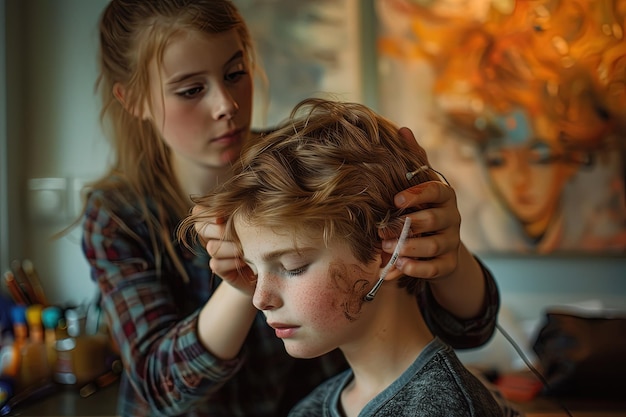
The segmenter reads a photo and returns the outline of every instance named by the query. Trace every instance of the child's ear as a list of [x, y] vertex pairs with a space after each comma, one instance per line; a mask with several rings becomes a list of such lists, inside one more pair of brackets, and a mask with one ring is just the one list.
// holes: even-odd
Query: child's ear
[[[390, 281], [395, 280], [405, 275], [394, 266], [387, 272], [385, 277], [385, 281]], [[381, 257], [379, 269], [379, 277], [385, 267], [390, 260], [392, 255], [385, 252], [381, 250]]]
[[126, 100], [126, 90], [124, 86], [120, 83], [115, 83], [113, 87], [113, 93], [114, 97], [118, 100], [124, 109], [129, 113], [135, 117], [145, 120], [149, 118], [149, 114], [145, 111], [140, 111], [142, 110], [136, 107], [130, 108]]
[[[404, 276], [404, 273], [399, 270], [398, 270], [395, 266], [390, 269], [385, 277], [384, 281], [391, 281], [396, 280]], [[381, 270], [382, 272], [382, 267]]]
[[128, 110], [127, 107], [125, 100], [125, 95], [126, 91], [124, 87], [121, 83], [117, 82], [118, 83], [115, 83], [113, 87], [113, 91], [112, 91], [114, 96], [123, 107]]

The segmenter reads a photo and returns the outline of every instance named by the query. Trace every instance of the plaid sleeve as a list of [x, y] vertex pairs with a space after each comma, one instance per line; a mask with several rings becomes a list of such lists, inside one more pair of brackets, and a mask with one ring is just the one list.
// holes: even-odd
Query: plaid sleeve
[[167, 415], [177, 415], [218, 388], [235, 373], [241, 365], [239, 360], [222, 361], [212, 356], [203, 346], [197, 336], [198, 310], [185, 318], [177, 307], [171, 288], [165, 281], [173, 279], [169, 271], [161, 273], [167, 278], [161, 278], [156, 270], [153, 248], [148, 239], [147, 227], [141, 216], [131, 208], [122, 209], [114, 214], [110, 210], [103, 208], [96, 192], [89, 199], [83, 225], [83, 251], [91, 267], [92, 278], [96, 281], [101, 291], [101, 306], [107, 320], [111, 334], [120, 351], [128, 381], [134, 388], [135, 395], [145, 404]]
[[477, 259], [482, 269], [486, 284], [486, 296], [485, 307], [480, 315], [472, 319], [462, 320], [451, 314], [437, 303], [431, 291], [430, 286], [426, 285], [420, 297], [420, 304], [425, 320], [432, 331], [449, 345], [456, 349], [461, 349], [477, 347], [486, 343], [492, 336], [495, 330], [496, 322], [500, 304], [499, 292], [495, 281], [489, 270]]

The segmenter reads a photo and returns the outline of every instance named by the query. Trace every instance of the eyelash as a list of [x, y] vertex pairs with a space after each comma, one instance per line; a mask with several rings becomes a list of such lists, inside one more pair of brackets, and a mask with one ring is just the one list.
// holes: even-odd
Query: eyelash
[[308, 265], [306, 265], [295, 269], [289, 270], [285, 270], [285, 274], [291, 276], [298, 276], [304, 273], [308, 269]]
[[[200, 86], [197, 86], [178, 92], [177, 95], [183, 98], [189, 99], [193, 99], [203, 91], [204, 91], [204, 87]], [[227, 82], [234, 83], [238, 82], [242, 77], [248, 74], [247, 70], [237, 70], [239, 71], [234, 71], [225, 75], [225, 79]]]
[[[303, 274], [308, 269], [309, 265], [305, 265], [291, 270], [284, 269], [282, 270], [282, 274], [291, 277], [296, 277]], [[253, 273], [255, 278], [258, 279], [258, 274], [253, 268], [249, 266]]]
[[191, 99], [198, 95], [198, 94], [204, 90], [204, 88], [202, 87], [193, 87], [179, 92], [178, 91], [177, 95], [183, 98], [186, 98]]
[[235, 82], [239, 81], [242, 77], [248, 74], [247, 70], [241, 69], [243, 70], [239, 70], [226, 74], [227, 75], [225, 77], [226, 81], [235, 83]]

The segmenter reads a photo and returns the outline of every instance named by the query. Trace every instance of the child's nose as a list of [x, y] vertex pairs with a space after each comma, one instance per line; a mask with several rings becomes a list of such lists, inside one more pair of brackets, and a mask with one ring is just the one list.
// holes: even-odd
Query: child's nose
[[278, 284], [276, 278], [269, 274], [258, 274], [256, 286], [253, 297], [253, 303], [256, 308], [263, 311], [276, 309], [281, 306], [280, 298], [278, 295], [277, 286]]

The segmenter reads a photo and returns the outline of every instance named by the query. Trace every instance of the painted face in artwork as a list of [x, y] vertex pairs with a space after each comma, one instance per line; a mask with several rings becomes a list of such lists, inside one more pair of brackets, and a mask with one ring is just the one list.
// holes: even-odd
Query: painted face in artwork
[[520, 222], [524, 227], [528, 236], [532, 238], [540, 238], [561, 209], [559, 203], [563, 189], [576, 169], [567, 159], [563, 152], [555, 146], [555, 138], [559, 136], [556, 127], [545, 119], [537, 116], [533, 122], [523, 110], [517, 110], [508, 114], [502, 115], [496, 119], [496, 124], [503, 135], [490, 143], [484, 151], [484, 159], [490, 183], [496, 194], [507, 208]]

